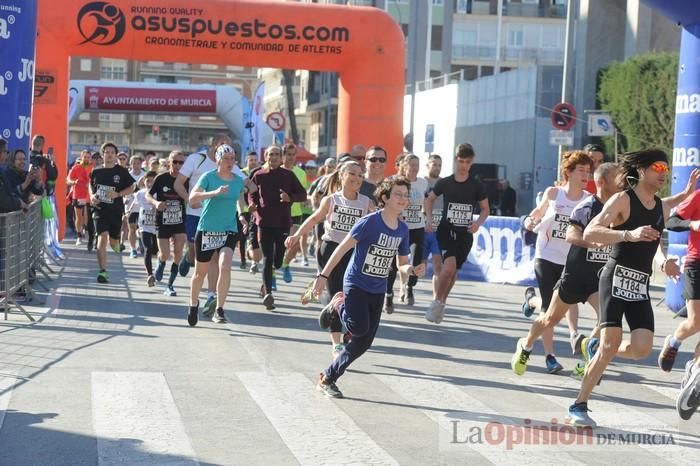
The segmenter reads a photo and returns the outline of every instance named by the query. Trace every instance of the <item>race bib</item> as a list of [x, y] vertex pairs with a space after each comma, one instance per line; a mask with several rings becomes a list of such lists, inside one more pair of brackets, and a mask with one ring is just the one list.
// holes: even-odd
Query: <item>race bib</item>
[[410, 225], [415, 225], [420, 224], [423, 220], [423, 216], [422, 211], [420, 205], [409, 205], [403, 212], [404, 222]]
[[225, 245], [228, 236], [228, 232], [202, 232], [201, 239], [201, 251], [205, 251], [216, 250], [221, 249]]
[[96, 194], [100, 202], [103, 203], [113, 204], [114, 200], [109, 197], [108, 192], [115, 192], [115, 187], [111, 186], [102, 185], [98, 184], [97, 187]]
[[586, 259], [588, 262], [599, 263], [606, 263], [612, 250], [612, 245], [608, 245], [600, 248], [587, 248], [587, 254]]
[[400, 243], [402, 238], [391, 236], [381, 233], [376, 244], [372, 244], [369, 248], [363, 264], [362, 270], [363, 274], [373, 277], [382, 278], [388, 277], [391, 267], [392, 262], [395, 258]]
[[448, 205], [446, 218], [451, 224], [457, 227], [464, 227], [466, 228], [470, 226], [472, 222], [473, 212], [473, 207], [471, 204], [455, 203], [449, 203]]
[[162, 225], [177, 225], [183, 223], [182, 208], [180, 201], [176, 200], [166, 200], [165, 202], [166, 206], [163, 212], [163, 216]]
[[616, 265], [614, 271], [613, 278], [612, 297], [631, 302], [644, 301], [649, 300], [648, 293], [648, 285], [649, 275], [645, 273], [629, 268], [620, 265]]
[[353, 226], [362, 215], [362, 210], [358, 208], [338, 205], [333, 205], [333, 209], [330, 221], [331, 229], [343, 232], [350, 232]]
[[439, 225], [442, 219], [442, 209], [433, 209], [432, 214], [432, 223], [434, 228], [436, 229]]
[[566, 241], [566, 230], [568, 226], [570, 221], [570, 216], [556, 213], [554, 219], [551, 225], [551, 238], [555, 238], [560, 239]]
[[151, 208], [152, 209], [142, 209], [139, 214], [139, 220], [143, 228], [144, 227], [151, 227], [151, 228], [155, 227], [155, 209]]

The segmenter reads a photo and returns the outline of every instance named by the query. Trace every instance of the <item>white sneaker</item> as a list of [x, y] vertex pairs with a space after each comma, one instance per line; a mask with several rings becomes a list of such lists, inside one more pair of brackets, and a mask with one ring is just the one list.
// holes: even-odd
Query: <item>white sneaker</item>
[[435, 300], [433, 300], [428, 308], [425, 313], [425, 319], [430, 322], [435, 323], [437, 323], [436, 318], [436, 310], [439, 305], [439, 303]]
[[79, 235], [76, 239], [75, 244], [76, 246], [80, 246], [82, 243], [80, 236]]
[[441, 303], [437, 302], [437, 306], [435, 312], [435, 322], [436, 324], [440, 324], [443, 320], [445, 315], [445, 307], [446, 307], [445, 303]]

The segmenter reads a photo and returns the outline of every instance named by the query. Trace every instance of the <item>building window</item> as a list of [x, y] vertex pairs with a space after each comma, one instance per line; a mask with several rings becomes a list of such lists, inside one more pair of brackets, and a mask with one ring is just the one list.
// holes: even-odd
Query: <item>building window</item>
[[102, 59], [100, 67], [100, 78], [110, 80], [126, 80], [126, 76], [127, 64], [126, 60], [110, 59]]
[[90, 113], [86, 112], [81, 112], [79, 115], [78, 119], [82, 121], [89, 121], [90, 119]]
[[471, 8], [469, 8], [471, 3], [467, 0], [457, 0], [456, 9], [457, 9], [457, 13], [466, 14], [470, 12]]
[[443, 27], [440, 25], [434, 25], [431, 29], [431, 50], [436, 51], [442, 51], [442, 37]]
[[524, 33], [522, 25], [509, 25], [508, 30], [508, 41], [507, 43], [509, 47], [522, 47], [523, 43]]
[[543, 25], [542, 27], [541, 44], [543, 48], [562, 48], [563, 38], [563, 28], [559, 26], [555, 26]]
[[201, 64], [200, 67], [201, 70], [217, 71], [218, 69], [218, 65], [206, 64]]
[[88, 72], [92, 71], [92, 59], [81, 59], [80, 62], [80, 71], [83, 72]]
[[432, 5], [435, 6], [443, 6], [444, 2], [444, 0], [432, 0]]

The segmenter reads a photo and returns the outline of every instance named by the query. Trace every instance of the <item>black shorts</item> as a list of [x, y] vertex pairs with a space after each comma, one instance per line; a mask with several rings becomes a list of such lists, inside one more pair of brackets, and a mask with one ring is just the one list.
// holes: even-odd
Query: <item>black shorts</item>
[[315, 227], [316, 240], [321, 240], [325, 232], [324, 222], [320, 222]]
[[546, 260], [536, 258], [534, 266], [535, 273], [542, 302], [542, 311], [546, 313], [552, 298], [554, 289], [561, 276], [564, 269], [564, 265], [556, 264]]
[[122, 215], [118, 212], [113, 213], [101, 211], [95, 211], [93, 216], [95, 227], [95, 231], [98, 236], [105, 232], [108, 232], [110, 239], [119, 240], [121, 236], [122, 220]]
[[292, 219], [292, 225], [295, 226], [300, 226], [303, 222], [303, 215], [298, 215], [300, 216], [293, 216]]
[[237, 233], [231, 231], [225, 232], [209, 232], [197, 231], [195, 238], [196, 261], [204, 263], [209, 262], [214, 254], [224, 248], [228, 248], [234, 251], [237, 240]]
[[570, 305], [578, 303], [585, 303], [592, 294], [598, 292], [598, 277], [582, 277], [574, 273], [567, 272], [565, 268], [554, 288], [558, 290], [559, 296], [563, 302]]
[[167, 239], [171, 238], [176, 234], [186, 234], [186, 227], [185, 223], [180, 223], [182, 224], [171, 225], [157, 226], [157, 235], [158, 239]]
[[624, 316], [631, 331], [641, 328], [654, 332], [654, 318], [652, 305], [649, 298], [648, 291], [648, 275], [646, 282], [646, 299], [631, 300], [628, 298], [623, 299], [619, 297], [620, 293], [619, 288], [613, 286], [613, 280], [616, 266], [607, 265], [602, 269], [599, 284], [600, 314], [600, 328], [622, 327], [622, 317]]
[[473, 244], [473, 236], [471, 233], [458, 231], [451, 227], [450, 223], [442, 222], [437, 229], [437, 240], [442, 254], [443, 262], [450, 257], [454, 257], [456, 261], [456, 267], [458, 271], [466, 261]]
[[129, 214], [128, 219], [128, 224], [138, 224], [139, 213], [137, 212], [133, 212]]
[[686, 262], [684, 266], [684, 282], [683, 297], [687, 300], [700, 300], [700, 262]]
[[75, 208], [85, 208], [89, 201], [85, 200], [80, 200], [72, 198], [71, 199], [71, 206]]

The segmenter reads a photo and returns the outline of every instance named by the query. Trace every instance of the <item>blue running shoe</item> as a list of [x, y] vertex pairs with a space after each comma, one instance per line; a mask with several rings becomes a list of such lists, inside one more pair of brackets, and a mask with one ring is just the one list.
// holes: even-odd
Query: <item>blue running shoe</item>
[[282, 268], [283, 274], [283, 279], [285, 283], [291, 283], [292, 281], [292, 275], [291, 270], [289, 266], [286, 266]]
[[577, 427], [589, 427], [596, 428], [597, 424], [588, 414], [589, 410], [585, 401], [580, 403], [575, 403], [570, 406], [568, 410], [568, 415], [565, 421], [566, 424]]
[[529, 300], [537, 295], [533, 287], [528, 287], [525, 291], [525, 297], [524, 302], [522, 306], [522, 312], [525, 317], [529, 318], [534, 314], [535, 308], [529, 305]]
[[273, 273], [271, 284], [271, 291], [277, 291], [276, 280], [276, 275]]
[[555, 374], [559, 372], [564, 368], [561, 364], [560, 365], [554, 356], [550, 354], [546, 356], [546, 368], [548, 373], [551, 374]]
[[163, 278], [163, 275], [166, 264], [165, 262], [159, 262], [159, 263], [156, 270], [154, 274], [154, 276], [157, 282], [161, 282]]
[[188, 260], [187, 257], [183, 257], [178, 267], [180, 276], [185, 277], [187, 276], [190, 269], [190, 265]]
[[203, 307], [203, 315], [206, 317], [210, 318], [214, 313], [216, 309], [216, 296], [209, 296]]
[[592, 360], [599, 347], [599, 338], [590, 338], [585, 341], [585, 347], [582, 342], [582, 349], [586, 349], [583, 353], [587, 364]]

